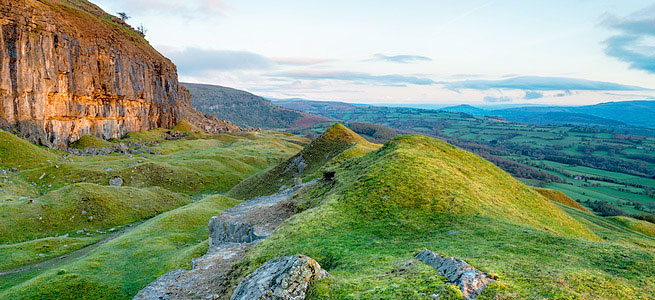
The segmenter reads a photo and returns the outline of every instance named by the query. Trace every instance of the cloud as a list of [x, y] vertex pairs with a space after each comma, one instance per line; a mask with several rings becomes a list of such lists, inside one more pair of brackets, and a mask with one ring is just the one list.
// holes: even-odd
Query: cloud
[[636, 12], [626, 17], [621, 18], [611, 14], [606, 15], [601, 23], [602, 26], [618, 31], [620, 33], [613, 36], [604, 41], [605, 47], [605, 53], [609, 56], [614, 57], [629, 64], [630, 68], [644, 71], [655, 74], [655, 47], [646, 45], [643, 43], [645, 39], [655, 37], [655, 4]]
[[214, 50], [194, 48], [187, 48], [183, 50], [164, 51], [166, 55], [177, 65], [180, 72], [185, 75], [200, 75], [210, 71], [257, 70], [262, 70], [271, 69], [276, 64], [267, 57], [255, 53], [244, 51], [220, 50]]
[[333, 59], [314, 58], [302, 57], [278, 57], [276, 58], [271, 58], [272, 61], [280, 65], [301, 66], [307, 66], [321, 64], [334, 61]]
[[481, 90], [498, 89], [507, 89], [537, 91], [570, 90], [607, 91], [647, 90], [647, 89], [642, 87], [618, 84], [614, 83], [581, 79], [556, 77], [520, 76], [522, 77], [517, 77], [499, 80], [470, 80], [450, 82], [438, 82], [447, 88], [452, 90], [465, 89]]
[[396, 74], [384, 75], [374, 75], [360, 72], [338, 71], [291, 71], [272, 74], [268, 76], [304, 80], [331, 80], [348, 81], [356, 83], [369, 83], [393, 86], [404, 86], [405, 84], [420, 85], [431, 85], [436, 83], [428, 78], [421, 77], [400, 75]]
[[138, 14], [151, 13], [177, 15], [187, 18], [192, 18], [201, 15], [207, 16], [210, 15], [221, 15], [230, 8], [221, 0], [113, 0], [111, 2], [113, 7], [120, 7], [129, 14]]
[[[620, 35], [609, 38], [605, 42], [606, 47], [604, 52], [609, 56], [617, 58], [622, 61], [628, 63], [632, 69], [642, 70], [650, 73], [655, 74], [655, 55], [646, 54], [639, 50], [640, 37], [631, 35]], [[643, 47], [642, 50], [650, 49], [649, 53], [655, 53], [655, 47]]]
[[411, 63], [416, 63], [421, 62], [432, 61], [432, 59], [428, 57], [423, 56], [411, 55], [394, 55], [390, 56], [382, 54], [375, 54], [374, 57], [369, 61], [381, 61], [406, 64]]
[[526, 100], [532, 100], [539, 99], [544, 97], [543, 93], [532, 91], [526, 91], [524, 98]]
[[485, 98], [484, 96], [484, 101], [488, 103], [499, 103], [510, 102], [513, 100], [510, 98], [505, 96], [495, 97], [490, 96], [486, 96]]
[[563, 97], [572, 95], [571, 91], [567, 91], [569, 90], [565, 91], [561, 93], [556, 94], [555, 96], [558, 97]]

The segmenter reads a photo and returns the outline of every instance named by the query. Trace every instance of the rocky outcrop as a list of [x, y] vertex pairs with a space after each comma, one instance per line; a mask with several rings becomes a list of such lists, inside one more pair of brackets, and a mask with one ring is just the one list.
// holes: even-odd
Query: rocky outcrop
[[462, 260], [454, 258], [443, 258], [431, 251], [426, 249], [417, 254], [415, 258], [423, 262], [437, 270], [444, 276], [448, 278], [450, 282], [459, 287], [465, 299], [468, 300], [476, 299], [484, 290], [486, 286], [494, 281], [485, 274]]
[[286, 300], [300, 300], [305, 299], [306, 293], [309, 286], [313, 281], [324, 279], [329, 274], [313, 259], [303, 255], [296, 255], [289, 257], [280, 257], [267, 262], [245, 278], [237, 287], [232, 295], [231, 300], [263, 300], [267, 299]]
[[84, 0], [52, 0], [48, 1], [26, 0], [0, 0], [0, 127], [14, 132], [32, 141], [53, 147], [63, 147], [87, 134], [107, 139], [118, 138], [131, 131], [137, 131], [160, 127], [170, 128], [188, 115], [209, 129], [220, 127], [216, 122], [209, 121], [191, 107], [189, 92], [178, 83], [175, 65], [152, 48], [140, 34], [118, 18], [108, 15], [96, 6]]

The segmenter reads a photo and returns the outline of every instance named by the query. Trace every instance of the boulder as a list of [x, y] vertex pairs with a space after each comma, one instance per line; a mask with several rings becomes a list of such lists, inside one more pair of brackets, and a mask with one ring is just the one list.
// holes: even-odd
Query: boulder
[[459, 287], [465, 299], [468, 300], [476, 299], [484, 290], [486, 286], [494, 281], [485, 274], [462, 260], [454, 258], [443, 258], [431, 251], [426, 249], [417, 254], [415, 258], [423, 262], [437, 270], [444, 276], [448, 278], [450, 282]]
[[316, 261], [309, 257], [302, 255], [296, 255], [294, 256], [277, 258], [269, 261], [249, 275], [238, 285], [230, 299], [233, 300], [261, 300], [265, 299], [288, 300], [300, 300], [305, 299], [307, 290], [312, 282], [323, 279], [329, 275]]
[[210, 218], [209, 227], [209, 243], [211, 247], [224, 243], [249, 243], [263, 238], [255, 234], [255, 229], [250, 223], [238, 221], [229, 221], [216, 217]]
[[122, 178], [118, 177], [115, 177], [111, 179], [110, 178], [109, 183], [112, 187], [113, 186], [119, 187], [123, 185], [123, 181]]

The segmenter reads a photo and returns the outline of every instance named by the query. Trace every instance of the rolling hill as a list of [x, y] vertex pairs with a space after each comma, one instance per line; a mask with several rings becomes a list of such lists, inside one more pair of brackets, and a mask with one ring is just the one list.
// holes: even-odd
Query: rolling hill
[[614, 130], [621, 133], [626, 132], [637, 135], [655, 136], [655, 101], [624, 101], [622, 102], [609, 102], [585, 106], [527, 106], [503, 109], [482, 109], [468, 105], [455, 106], [442, 108], [443, 111], [467, 113], [478, 116], [495, 116], [511, 121], [545, 125], [562, 125], [569, 124], [581, 126], [595, 127]]
[[215, 115], [219, 119], [231, 121], [239, 126], [256, 128], [271, 129], [303, 128], [310, 127], [318, 123], [330, 122], [331, 119], [291, 109], [284, 108], [274, 104], [271, 101], [247, 92], [231, 88], [214, 85], [182, 83], [191, 93], [191, 100], [192, 106], [203, 113]]
[[[299, 212], [280, 227], [275, 234], [257, 245], [240, 265], [238, 277], [245, 276], [270, 259], [281, 256], [302, 253], [316, 259], [333, 277], [312, 285], [308, 299], [425, 299], [421, 295], [439, 294], [444, 299], [462, 299], [449, 294], [447, 280], [436, 278], [433, 270], [409, 260], [423, 248], [463, 259], [498, 280], [487, 288], [479, 299], [534, 299], [538, 298], [617, 299], [647, 298], [655, 289], [655, 282], [649, 279], [653, 271], [643, 268], [655, 258], [651, 250], [633, 246], [635, 242], [647, 248], [655, 246], [655, 240], [614, 222], [583, 211], [550, 202], [540, 194], [479, 157], [432, 138], [409, 135], [395, 138], [380, 149], [322, 169], [335, 173], [334, 181], [321, 180], [314, 186], [300, 190], [294, 199]], [[635, 259], [614, 258], [618, 251]], [[639, 289], [632, 289], [634, 279], [643, 282]], [[600, 234], [609, 241], [601, 241]]]

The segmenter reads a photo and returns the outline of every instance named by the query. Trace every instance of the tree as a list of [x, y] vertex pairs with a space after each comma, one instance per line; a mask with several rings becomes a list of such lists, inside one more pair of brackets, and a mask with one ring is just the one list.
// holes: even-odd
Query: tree
[[147, 30], [143, 25], [142, 23], [140, 26], [138, 26], [136, 30], [143, 36], [145, 37], [145, 36], [147, 32]]
[[128, 21], [126, 20], [130, 19], [130, 15], [129, 17], [126, 12], [119, 12], [117, 13], [119, 17], [122, 21]]

